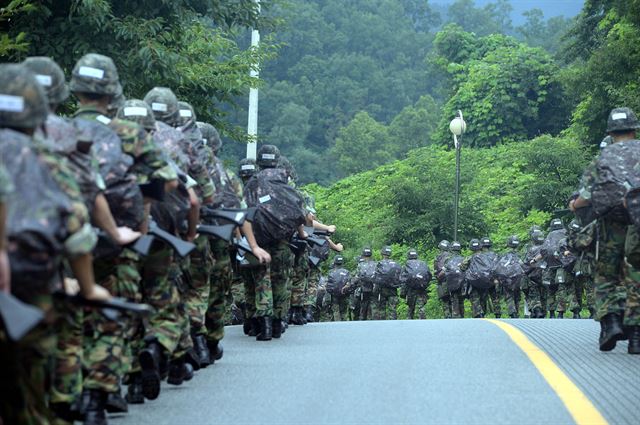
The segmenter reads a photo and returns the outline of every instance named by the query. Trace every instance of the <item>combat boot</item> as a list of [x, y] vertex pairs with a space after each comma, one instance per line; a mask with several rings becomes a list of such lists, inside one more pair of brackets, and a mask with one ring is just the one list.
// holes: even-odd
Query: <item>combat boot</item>
[[248, 318], [245, 318], [243, 322], [243, 333], [248, 336], [249, 336], [252, 328], [252, 319]]
[[187, 363], [185, 363], [184, 381], [190, 381], [194, 376], [194, 370], [191, 364]]
[[574, 309], [573, 312], [573, 319], [581, 319], [580, 314], [580, 310], [578, 309]]
[[256, 340], [261, 341], [268, 341], [272, 339], [272, 317], [268, 316], [257, 317], [257, 319], [259, 326], [258, 332], [256, 335]]
[[84, 425], [107, 425], [107, 420], [105, 408], [107, 397], [107, 393], [99, 390], [87, 390], [83, 396], [88, 399], [85, 412]]
[[82, 421], [84, 416], [78, 409], [78, 408], [70, 403], [61, 402], [59, 403], [50, 403], [50, 409], [54, 415], [54, 423], [60, 422], [60, 420], [65, 422], [72, 423], [76, 421]]
[[589, 314], [590, 312], [589, 319], [594, 319], [595, 317], [595, 309], [593, 308], [589, 308]]
[[180, 359], [171, 360], [169, 367], [169, 374], [167, 380], [168, 384], [177, 386], [182, 385], [185, 379], [187, 372], [187, 367], [184, 358], [178, 358]]
[[518, 318], [518, 313], [511, 313], [510, 315], [510, 319], [511, 318], [513, 319]]
[[[194, 348], [189, 348], [186, 352], [184, 356], [185, 362], [191, 365], [192, 369], [194, 370], [198, 370], [201, 368], [200, 365], [200, 359]], [[213, 363], [210, 357], [210, 364], [212, 364]]]
[[192, 337], [194, 348], [198, 361], [199, 367], [205, 368], [212, 363], [211, 360], [210, 352], [207, 346], [206, 340], [204, 335], [200, 334]]
[[282, 320], [276, 318], [276, 319], [273, 320], [272, 325], [272, 337], [276, 339], [281, 337], [281, 336], [284, 331], [283, 330], [285, 327]]
[[130, 375], [129, 384], [127, 389], [127, 393], [124, 399], [130, 404], [142, 404], [146, 401], [143, 394], [142, 383], [142, 377], [140, 373], [135, 373]]
[[142, 386], [144, 397], [150, 400], [154, 400], [159, 396], [160, 390], [160, 375], [159, 368], [164, 356], [162, 348], [156, 341], [151, 341], [140, 353], [138, 357], [142, 370]]
[[564, 311], [558, 311], [557, 316], [557, 318], [562, 319], [564, 318]]
[[631, 326], [629, 331], [628, 354], [640, 354], [640, 326]]
[[113, 393], [108, 393], [106, 402], [105, 406], [107, 413], [128, 413], [128, 405], [124, 398], [123, 398], [121, 394], [121, 390], [118, 386], [117, 392]]
[[216, 361], [220, 360], [223, 356], [223, 348], [220, 342], [221, 341], [209, 341], [211, 340], [207, 341], [207, 345], [212, 358]]
[[304, 321], [303, 312], [301, 307], [292, 307], [292, 312], [291, 316], [290, 323], [294, 325], [303, 325], [307, 323]]
[[556, 317], [555, 311], [551, 311], [550, 309], [549, 314], [549, 318], [551, 319], [555, 319]]
[[248, 334], [248, 336], [252, 337], [256, 337], [260, 332], [260, 325], [259, 318], [251, 318], [251, 328]]
[[531, 318], [542, 318], [543, 316], [542, 309], [539, 307], [535, 307], [532, 312]]
[[308, 324], [314, 322], [313, 309], [313, 307], [311, 306], [307, 306], [305, 309], [305, 318]]
[[616, 342], [624, 337], [624, 333], [620, 316], [614, 313], [609, 313], [602, 318], [600, 322], [601, 326], [601, 331], [599, 339], [599, 345], [600, 351], [610, 351], [614, 349], [616, 345]]

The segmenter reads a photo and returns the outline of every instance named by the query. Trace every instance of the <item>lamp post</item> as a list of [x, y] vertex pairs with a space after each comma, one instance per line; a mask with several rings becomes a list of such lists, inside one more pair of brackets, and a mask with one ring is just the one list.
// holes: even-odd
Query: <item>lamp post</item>
[[[247, 158], [256, 160], [258, 121], [258, 96], [259, 92], [257, 87], [251, 87], [250, 89], [248, 113], [248, 135], [250, 140], [247, 144]], [[257, 28], [252, 28], [251, 43], [252, 48], [258, 48], [260, 41], [260, 34]], [[258, 69], [259, 64], [255, 64], [254, 68], [251, 69], [250, 74], [251, 77], [256, 78], [260, 75]], [[260, 11], [260, 0], [255, 0], [259, 13]]]
[[463, 118], [462, 111], [458, 110], [455, 118], [451, 122], [449, 128], [453, 136], [456, 153], [456, 172], [455, 187], [454, 210], [454, 241], [458, 240], [457, 234], [458, 230], [458, 217], [459, 203], [460, 181], [460, 164], [461, 142], [461, 137], [466, 129], [466, 123]]

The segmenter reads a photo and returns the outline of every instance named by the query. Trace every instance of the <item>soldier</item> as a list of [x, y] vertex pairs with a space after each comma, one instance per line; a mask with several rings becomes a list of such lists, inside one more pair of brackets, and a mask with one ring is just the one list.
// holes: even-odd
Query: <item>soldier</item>
[[[495, 282], [488, 290], [488, 295], [491, 300], [493, 312], [495, 317], [498, 318], [502, 317], [501, 300], [501, 294], [500, 287], [495, 284]], [[491, 250], [492, 244], [492, 240], [488, 237], [483, 237], [481, 240], [482, 248], [482, 252], [487, 253], [493, 260], [495, 263], [497, 260], [497, 255]]]
[[569, 306], [573, 314], [573, 318], [579, 319], [583, 304], [583, 292], [586, 299], [586, 305], [590, 315], [590, 318], [594, 318], [593, 279], [593, 274], [595, 259], [595, 232], [596, 222], [594, 221], [584, 226], [580, 225], [578, 219], [573, 219], [568, 228], [568, 242], [570, 249], [577, 252], [578, 256], [572, 270], [574, 283], [573, 290], [569, 294]]
[[416, 250], [410, 249], [407, 254], [407, 261], [402, 270], [401, 279], [403, 286], [401, 290], [401, 296], [404, 295], [408, 306], [408, 318], [413, 321], [416, 307], [417, 307], [420, 320], [426, 319], [425, 311], [425, 307], [428, 300], [428, 287], [432, 277], [431, 273], [426, 263], [418, 259], [418, 254]]
[[[598, 256], [596, 263], [594, 280], [596, 317], [601, 326], [599, 345], [600, 351], [609, 351], [615, 348], [617, 340], [629, 338], [628, 354], [640, 354], [640, 274], [636, 260], [640, 247], [637, 242], [637, 228], [629, 222], [629, 215], [624, 206], [630, 206], [621, 200], [619, 194], [612, 193], [614, 186], [609, 183], [609, 190], [594, 191], [601, 179], [606, 179], [598, 173], [599, 166], [608, 165], [613, 172], [617, 166], [625, 166], [627, 158], [633, 158], [640, 142], [636, 138], [636, 132], [640, 125], [634, 112], [628, 108], [616, 108], [610, 112], [607, 123], [607, 132], [612, 138], [613, 143], [602, 150], [599, 157], [588, 167], [583, 175], [578, 198], [570, 202], [569, 207], [572, 211], [591, 205], [608, 207], [609, 212], [598, 219]], [[638, 172], [623, 168], [622, 172], [629, 173], [628, 178], [635, 176]], [[608, 206], [608, 199], [616, 203]]]
[[498, 287], [504, 295], [507, 304], [508, 312], [510, 318], [517, 318], [519, 314], [520, 304], [520, 287], [522, 278], [524, 274], [524, 265], [517, 251], [520, 245], [519, 239], [516, 235], [512, 235], [507, 240], [506, 244], [508, 252], [502, 255], [498, 261], [495, 272]]
[[6, 249], [6, 236], [5, 227], [7, 211], [6, 204], [5, 206], [6, 199], [13, 191], [13, 185], [4, 167], [0, 165], [0, 291], [10, 292], [11, 288], [10, 281], [10, 273], [8, 257]]
[[[472, 313], [474, 318], [484, 318], [487, 303], [489, 283], [485, 281], [484, 277], [490, 278], [487, 275], [490, 265], [483, 262], [479, 259], [476, 264], [474, 260], [482, 251], [482, 244], [480, 240], [476, 239], [471, 239], [469, 245], [472, 252], [472, 256], [466, 259], [461, 265], [460, 270], [465, 271], [466, 291], [470, 296], [472, 307]], [[473, 263], [477, 270], [473, 275], [468, 271]]]
[[349, 271], [342, 267], [345, 259], [340, 255], [337, 255], [334, 259], [332, 268], [327, 277], [326, 292], [324, 297], [323, 304], [330, 312], [331, 321], [344, 321], [348, 320], [348, 305], [349, 297], [347, 293], [349, 281], [351, 277]]
[[531, 242], [526, 252], [524, 261], [525, 267], [525, 276], [524, 280], [527, 291], [529, 309], [531, 309], [531, 318], [544, 318], [546, 315], [547, 291], [547, 287], [542, 284], [542, 274], [545, 266], [543, 260], [543, 255], [541, 254], [542, 246], [545, 240], [544, 232], [538, 229], [533, 229], [530, 234], [531, 236]]
[[565, 250], [566, 244], [566, 231], [562, 222], [560, 219], [553, 219], [550, 224], [549, 231], [542, 247], [541, 253], [546, 264], [542, 277], [542, 282], [548, 289], [548, 306], [550, 318], [555, 318], [557, 313], [557, 318], [563, 318], [566, 309], [565, 294], [568, 283], [568, 277], [564, 269], [561, 261], [561, 257]]
[[375, 284], [373, 293], [376, 300], [374, 299], [373, 315], [376, 320], [397, 320], [398, 289], [401, 285], [400, 278], [401, 269], [399, 264], [390, 258], [392, 252], [390, 246], [386, 246], [381, 249], [382, 260], [376, 264]]
[[450, 244], [448, 240], [443, 240], [437, 245], [440, 251], [438, 255], [434, 260], [434, 272], [437, 282], [437, 292], [439, 300], [441, 301], [445, 318], [452, 318], [452, 308], [450, 295], [446, 285], [445, 272], [445, 265], [447, 261], [452, 255], [450, 251]]
[[465, 289], [464, 284], [464, 272], [460, 269], [465, 258], [461, 256], [461, 244], [455, 240], [450, 246], [451, 254], [444, 264], [444, 277], [447, 290], [450, 296], [451, 308], [451, 318], [464, 318], [464, 293]]
[[[0, 417], [7, 423], [48, 424], [50, 417], [46, 402], [46, 382], [49, 375], [49, 359], [56, 345], [56, 337], [52, 327], [53, 308], [52, 289], [61, 284], [59, 270], [64, 256], [80, 286], [80, 293], [88, 299], [105, 300], [110, 296], [105, 289], [95, 284], [91, 264], [91, 252], [97, 240], [89, 224], [88, 213], [78, 187], [65, 162], [49, 153], [36, 130], [45, 122], [49, 112], [47, 97], [34, 76], [26, 67], [17, 65], [0, 65], [0, 97], [15, 101], [0, 103], [0, 168], [6, 168], [11, 183], [1, 183], [3, 196], [7, 201], [7, 208], [0, 207], [0, 221], [7, 220], [7, 233], [10, 243], [8, 253], [11, 275], [7, 276], [7, 263], [4, 251], [4, 233], [0, 235], [3, 242], [0, 251], [0, 286], [24, 302], [34, 305], [43, 311], [45, 319], [20, 340], [10, 342], [4, 332], [0, 332], [0, 360], [3, 365], [0, 374], [0, 392], [4, 395], [0, 401]], [[32, 243], [36, 239], [49, 241], [51, 249]], [[11, 185], [14, 192], [8, 193]]]
[[359, 320], [371, 320], [374, 307], [375, 299], [373, 293], [375, 282], [375, 272], [376, 264], [372, 257], [372, 250], [366, 246], [361, 253], [363, 261], [358, 263], [356, 272], [352, 282], [360, 291], [360, 313]]

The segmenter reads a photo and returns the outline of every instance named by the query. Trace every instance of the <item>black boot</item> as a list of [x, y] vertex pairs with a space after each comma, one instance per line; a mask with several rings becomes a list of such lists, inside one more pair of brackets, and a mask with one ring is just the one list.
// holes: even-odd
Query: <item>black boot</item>
[[580, 314], [580, 309], [574, 309], [573, 312], [573, 319], [581, 319]]
[[292, 311], [291, 318], [289, 322], [294, 325], [303, 325], [307, 323], [304, 321], [303, 312], [301, 307], [292, 307]]
[[[50, 403], [50, 410], [53, 412], [55, 419], [59, 419], [65, 422], [71, 423], [83, 421], [84, 415], [79, 411], [77, 407], [70, 403]], [[56, 421], [53, 422], [56, 423]]]
[[532, 318], [542, 318], [543, 316], [542, 309], [538, 307], [535, 307], [532, 312], [531, 317]]
[[215, 359], [215, 361], [216, 361], [220, 360], [223, 356], [223, 348], [220, 342], [221, 341], [207, 341], [207, 343], [208, 349], [211, 354], [211, 357]]
[[243, 333], [246, 335], [250, 335], [250, 334], [252, 327], [252, 319], [246, 318], [245, 317], [243, 324]]
[[143, 393], [142, 384], [142, 377], [140, 373], [130, 374], [129, 384], [127, 389], [127, 393], [125, 397], [126, 401], [130, 404], [143, 404], [145, 400]]
[[198, 359], [199, 367], [205, 368], [212, 363], [209, 349], [207, 346], [205, 335], [200, 334], [192, 337], [194, 345], [194, 350], [196, 354]]
[[313, 309], [313, 307], [311, 306], [307, 306], [305, 309], [305, 318], [308, 324], [314, 322]]
[[510, 316], [510, 318], [514, 318], [512, 319], [518, 318], [518, 313], [511, 313]]
[[194, 370], [191, 364], [187, 363], [185, 363], [184, 370], [184, 381], [190, 381], [194, 376]]
[[107, 420], [105, 408], [107, 397], [107, 393], [99, 390], [87, 390], [88, 403], [87, 404], [85, 414], [84, 425], [107, 425]]
[[142, 370], [142, 386], [144, 397], [150, 400], [154, 400], [158, 398], [160, 391], [160, 376], [159, 369], [164, 357], [162, 348], [155, 340], [147, 345], [145, 349], [141, 350], [138, 357]]
[[562, 319], [564, 318], [564, 311], [558, 311], [557, 316], [557, 318]]
[[168, 384], [177, 386], [181, 385], [184, 381], [186, 373], [186, 366], [184, 358], [181, 358], [170, 361], [169, 370], [169, 374], [167, 380]]
[[628, 354], [640, 354], [640, 326], [631, 326], [629, 331]]
[[124, 398], [122, 397], [120, 388], [118, 388], [118, 391], [114, 393], [108, 393], [106, 402], [105, 407], [108, 413], [128, 413], [128, 405]]
[[622, 326], [621, 319], [619, 315], [613, 313], [609, 313], [602, 318], [600, 322], [601, 326], [601, 331], [599, 339], [599, 345], [600, 351], [610, 351], [614, 349], [616, 345], [616, 342], [624, 337], [624, 332]]
[[260, 325], [259, 318], [251, 318], [251, 328], [248, 334], [248, 336], [252, 337], [256, 337], [260, 332]]
[[274, 318], [272, 322], [272, 337], [275, 338], [280, 338], [282, 334], [284, 331], [282, 330], [286, 327], [285, 326], [282, 320], [275, 318]]
[[194, 348], [189, 348], [186, 352], [184, 356], [184, 359], [186, 363], [190, 364], [193, 370], [198, 370], [201, 368], [200, 365], [200, 358]]
[[555, 311], [551, 311], [550, 309], [549, 314], [549, 318], [551, 319], [555, 319], [556, 317]]
[[590, 312], [589, 319], [594, 319], [595, 317], [595, 309], [593, 308], [589, 308], [589, 314]]
[[256, 340], [261, 341], [268, 341], [272, 339], [272, 318], [269, 316], [265, 316], [259, 317], [257, 319], [259, 325], [259, 329], [256, 335]]

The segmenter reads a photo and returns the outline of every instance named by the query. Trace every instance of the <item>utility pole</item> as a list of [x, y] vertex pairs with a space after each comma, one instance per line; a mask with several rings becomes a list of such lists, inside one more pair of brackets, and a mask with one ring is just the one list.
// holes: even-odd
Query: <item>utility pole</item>
[[456, 171], [454, 205], [454, 241], [458, 241], [458, 227], [459, 203], [460, 181], [460, 166], [461, 144], [462, 135], [466, 129], [466, 124], [463, 118], [462, 111], [458, 110], [455, 118], [450, 122], [450, 130], [453, 135], [454, 145], [456, 152]]
[[[258, 118], [258, 97], [259, 93], [257, 87], [250, 88], [248, 114], [248, 135], [251, 141], [247, 143], [247, 153], [245, 157], [256, 160], [257, 148]], [[260, 32], [254, 28], [252, 30], [251, 43], [251, 47], [255, 49], [259, 48], [260, 38]], [[254, 68], [250, 72], [250, 76], [254, 78], [259, 78], [259, 64], [255, 64]], [[258, 12], [260, 12], [260, 0], [255, 0], [258, 8]]]

